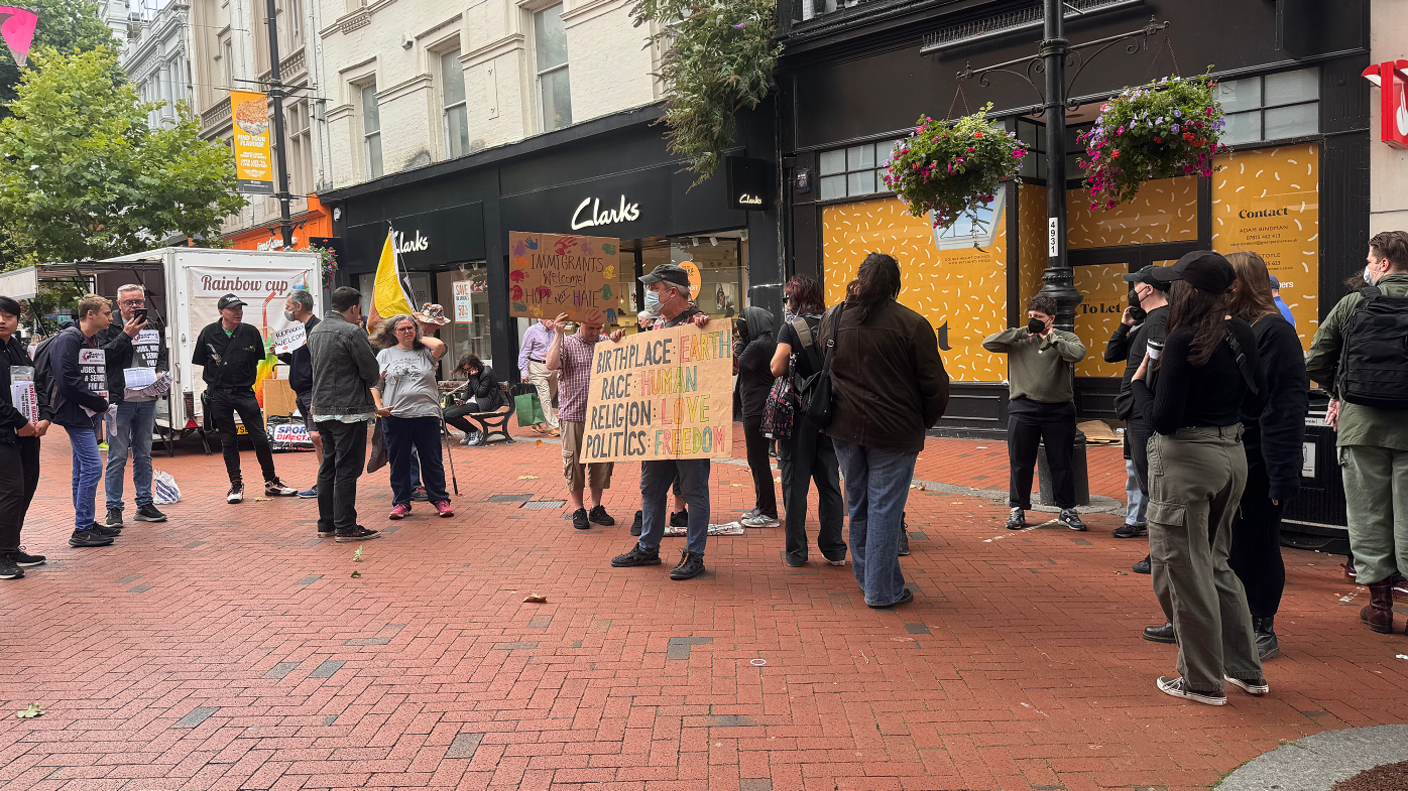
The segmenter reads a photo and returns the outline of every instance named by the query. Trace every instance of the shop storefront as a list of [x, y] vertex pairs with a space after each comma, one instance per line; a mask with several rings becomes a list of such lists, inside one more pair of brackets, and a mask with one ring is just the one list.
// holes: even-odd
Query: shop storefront
[[[333, 237], [333, 220], [316, 195], [308, 195], [304, 201], [300, 211], [295, 200], [295, 210], [290, 217], [293, 228], [293, 240], [292, 251], [300, 251], [309, 248], [311, 239]], [[283, 247], [279, 221], [275, 220], [225, 237], [234, 249], [266, 251], [281, 251]]]
[[505, 377], [515, 377], [518, 344], [531, 319], [510, 317], [508, 277], [509, 232], [534, 232], [619, 238], [615, 313], [620, 327], [631, 330], [645, 295], [636, 278], [664, 262], [678, 263], [697, 275], [696, 303], [712, 316], [727, 317], [758, 301], [775, 308], [780, 294], [776, 218], [765, 210], [776, 204], [776, 189], [756, 199], [758, 162], [743, 160], [736, 184], [725, 171], [698, 185], [667, 150], [658, 125], [659, 108], [649, 108], [591, 121], [515, 144], [393, 176], [325, 195], [346, 250], [338, 280], [368, 293], [387, 232], [392, 230], [415, 300], [440, 302], [451, 312], [457, 290], [464, 305], [457, 315], [467, 319], [441, 331], [451, 344], [445, 370], [463, 353], [476, 353]]

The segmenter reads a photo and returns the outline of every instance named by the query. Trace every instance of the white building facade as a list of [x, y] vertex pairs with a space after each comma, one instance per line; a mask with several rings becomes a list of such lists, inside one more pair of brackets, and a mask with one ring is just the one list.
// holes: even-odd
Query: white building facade
[[187, 3], [173, 1], [154, 11], [134, 11], [129, 14], [128, 23], [118, 32], [124, 42], [119, 58], [120, 66], [127, 74], [143, 102], [163, 102], [163, 106], [149, 113], [148, 124], [153, 128], [172, 125], [177, 121], [180, 102], [190, 106], [192, 98], [192, 78], [189, 59], [190, 31], [190, 7]]

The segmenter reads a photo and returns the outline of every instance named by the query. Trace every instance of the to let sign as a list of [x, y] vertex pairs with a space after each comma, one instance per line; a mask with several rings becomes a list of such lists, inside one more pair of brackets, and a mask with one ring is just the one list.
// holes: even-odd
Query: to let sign
[[510, 316], [551, 319], [564, 312], [572, 320], [616, 324], [619, 296], [616, 292], [619, 240], [615, 238], [510, 232]]
[[453, 281], [454, 313], [454, 321], [458, 324], [473, 324], [472, 300], [473, 286], [473, 281]]
[[603, 340], [595, 346], [589, 391], [587, 418], [581, 453], [581, 462], [636, 461], [730, 457], [732, 435], [732, 328], [728, 322], [718, 322], [701, 329], [688, 325], [628, 336], [618, 343]]

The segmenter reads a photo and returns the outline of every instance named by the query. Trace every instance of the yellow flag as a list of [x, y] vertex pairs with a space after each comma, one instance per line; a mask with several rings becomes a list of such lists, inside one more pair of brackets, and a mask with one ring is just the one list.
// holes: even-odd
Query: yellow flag
[[396, 254], [394, 232], [389, 230], [380, 258], [375, 278], [369, 315], [367, 322], [367, 330], [370, 334], [382, 320], [401, 314], [410, 314], [414, 311], [402, 281], [398, 258]]

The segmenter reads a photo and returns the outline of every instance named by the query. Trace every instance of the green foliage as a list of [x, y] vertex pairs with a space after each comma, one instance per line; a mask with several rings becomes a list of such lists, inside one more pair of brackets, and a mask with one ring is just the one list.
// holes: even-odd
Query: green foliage
[[223, 218], [244, 207], [246, 200], [236, 192], [232, 153], [227, 145], [199, 139], [199, 122], [182, 106], [179, 121], [174, 127], [152, 130], [147, 125], [147, 114], [160, 105], [138, 103], [135, 90], [127, 83], [115, 84], [109, 75], [117, 67], [114, 54], [104, 46], [94, 50], [65, 55], [49, 48], [32, 54], [33, 68], [25, 70], [17, 99], [10, 106], [13, 115], [0, 122], [0, 229], [4, 234], [4, 251], [12, 266], [116, 256], [151, 248], [173, 233], [189, 237], [216, 235]]
[[1086, 156], [1078, 161], [1085, 174], [1085, 185], [1091, 197], [1091, 209], [1109, 208], [1133, 198], [1144, 181], [1187, 175], [1212, 176], [1214, 156], [1227, 148], [1218, 142], [1225, 123], [1223, 111], [1214, 95], [1212, 77], [1205, 75], [1190, 79], [1168, 78], [1133, 89], [1127, 88], [1104, 105], [1096, 126], [1078, 138], [1086, 147]]
[[978, 112], [949, 122], [938, 122], [926, 116], [919, 119], [915, 133], [897, 145], [883, 182], [908, 205], [909, 213], [918, 218], [932, 211], [934, 227], [945, 227], [965, 213], [977, 219], [973, 211], [979, 204], [991, 202], [1001, 181], [1017, 176], [1025, 149], [1016, 136], [987, 121], [986, 114], [994, 107], [990, 102]]
[[776, 0], [719, 0], [701, 7], [689, 0], [639, 0], [632, 10], [637, 26], [652, 21], [660, 29], [651, 38], [664, 49], [658, 76], [666, 87], [665, 122], [670, 130], [665, 134], [671, 151], [688, 159], [688, 169], [696, 174], [696, 185], [713, 175], [726, 150], [733, 145], [738, 110], [755, 108], [768, 93], [781, 45], [775, 42]]
[[[100, 18], [97, 3], [87, 0], [26, 0], [13, 4], [35, 12], [38, 20], [32, 45], [32, 52], [51, 47], [67, 55], [82, 50], [89, 50], [106, 45], [116, 51], [119, 44], [108, 25]], [[21, 71], [5, 48], [0, 45], [0, 105], [7, 105], [16, 98], [21, 78]], [[111, 73], [118, 80], [126, 79], [115, 63]], [[8, 110], [0, 106], [0, 118], [8, 114]]]

